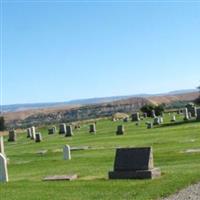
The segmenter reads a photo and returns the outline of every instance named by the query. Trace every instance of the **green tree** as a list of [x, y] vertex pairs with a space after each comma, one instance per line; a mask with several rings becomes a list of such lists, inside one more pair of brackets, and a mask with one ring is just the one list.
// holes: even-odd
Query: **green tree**
[[144, 113], [147, 113], [147, 116], [150, 117], [151, 117], [152, 113], [152, 110], [155, 110], [155, 113], [157, 116], [162, 114], [163, 111], [164, 113], [165, 105], [166, 104], [161, 104], [157, 106], [156, 106], [152, 104], [146, 104], [148, 105], [144, 105], [140, 110]]
[[147, 113], [147, 116], [150, 117], [151, 117], [152, 114], [152, 110], [154, 110], [155, 106], [151, 104], [147, 104], [145, 105], [140, 109], [143, 113]]
[[6, 127], [5, 126], [5, 121], [3, 116], [0, 116], [0, 131], [4, 131]]

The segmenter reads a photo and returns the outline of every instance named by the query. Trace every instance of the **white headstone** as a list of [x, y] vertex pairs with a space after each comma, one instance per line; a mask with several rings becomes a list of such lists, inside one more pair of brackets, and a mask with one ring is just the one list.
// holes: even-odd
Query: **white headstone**
[[1, 152], [0, 154], [0, 182], [8, 182], [8, 176], [7, 165], [7, 161], [5, 157]]
[[4, 155], [5, 155], [4, 150], [4, 145], [3, 136], [0, 136], [0, 153]]
[[188, 109], [186, 108], [185, 107], [183, 111], [184, 115], [184, 120], [189, 120], [189, 118]]
[[71, 156], [70, 147], [69, 145], [64, 145], [63, 149], [64, 159], [65, 160], [71, 160]]
[[175, 122], [176, 120], [176, 116], [174, 114], [171, 119], [172, 122]]
[[36, 132], [35, 131], [35, 127], [33, 125], [31, 128], [31, 137], [32, 135], [31, 139], [35, 140], [35, 136]]

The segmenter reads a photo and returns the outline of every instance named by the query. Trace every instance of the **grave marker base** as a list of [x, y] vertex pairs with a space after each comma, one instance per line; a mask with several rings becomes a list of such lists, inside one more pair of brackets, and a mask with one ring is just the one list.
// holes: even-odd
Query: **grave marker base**
[[158, 168], [154, 168], [150, 170], [145, 170], [129, 171], [113, 171], [109, 172], [108, 177], [109, 175], [109, 179], [152, 179], [160, 177], [161, 173], [160, 169]]

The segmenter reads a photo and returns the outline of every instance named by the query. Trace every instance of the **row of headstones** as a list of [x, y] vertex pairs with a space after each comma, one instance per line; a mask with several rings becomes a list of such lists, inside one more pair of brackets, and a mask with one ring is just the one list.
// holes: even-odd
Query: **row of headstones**
[[[73, 129], [71, 125], [66, 125], [65, 123], [61, 123], [63, 124], [60, 124], [59, 129], [59, 134], [65, 134], [66, 137], [71, 136], [73, 136]], [[92, 124], [90, 124], [89, 127], [89, 132], [92, 133], [96, 133], [96, 124], [94, 123]], [[56, 132], [56, 127], [51, 127], [53, 128], [48, 129], [48, 133], [51, 134], [57, 133]]]
[[[27, 129], [27, 138], [29, 138], [33, 140], [35, 140], [35, 142], [41, 142], [42, 140], [42, 134], [40, 132], [36, 132], [36, 130], [34, 126], [33, 126]], [[59, 128], [59, 134], [65, 134], [66, 137], [71, 136], [73, 136], [73, 133], [72, 126], [70, 125], [67, 126], [66, 124], [62, 123]], [[11, 130], [9, 131], [8, 140], [10, 142], [15, 142], [17, 137], [16, 130]], [[94, 124], [92, 124], [89, 126], [90, 128], [89, 132], [92, 133], [96, 133], [96, 125]], [[51, 127], [53, 128], [48, 129], [48, 134], [55, 134], [57, 131], [55, 126]]]

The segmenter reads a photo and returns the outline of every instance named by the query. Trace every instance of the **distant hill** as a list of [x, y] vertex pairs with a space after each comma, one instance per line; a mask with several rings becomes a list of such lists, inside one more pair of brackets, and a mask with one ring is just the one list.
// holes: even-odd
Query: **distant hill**
[[155, 94], [141, 94], [122, 96], [103, 97], [95, 98], [81, 99], [73, 100], [65, 102], [41, 103], [22, 104], [4, 105], [3, 106], [3, 111], [6, 112], [14, 112], [30, 110], [37, 109], [56, 108], [56, 107], [71, 106], [69, 107], [76, 106], [96, 104], [107, 103], [120, 100], [124, 100], [129, 99], [133, 97], [140, 97], [145, 98], [155, 96], [168, 96], [180, 94], [191, 93], [199, 91], [195, 89], [184, 89], [186, 90], [182, 90], [172, 91], [167, 93]]
[[[184, 101], [182, 102], [188, 101], [192, 101], [199, 96], [199, 92], [191, 92], [187, 93], [170, 94], [168, 93], [164, 95], [151, 95], [153, 96], [146, 95], [142, 97], [124, 97], [114, 101], [111, 101], [112, 98], [104, 99], [102, 101], [102, 98], [98, 99], [86, 100], [82, 101], [82, 100], [75, 102], [81, 104], [63, 104], [65, 103], [52, 104], [50, 108], [48, 104], [44, 104], [48, 107], [44, 107], [37, 109], [29, 109], [21, 111], [9, 112], [4, 113], [5, 120], [8, 127], [26, 127], [32, 125], [37, 125], [35, 126], [46, 124], [58, 123], [65, 122], [73, 122], [81, 120], [84, 120], [101, 117], [111, 117], [114, 113], [119, 112], [129, 113], [130, 114], [134, 112], [139, 111], [142, 106], [150, 103], [156, 105], [163, 103], [168, 104], [173, 102]], [[93, 102], [90, 105], [89, 102]], [[104, 102], [102, 103], [96, 103], [98, 102]]]

